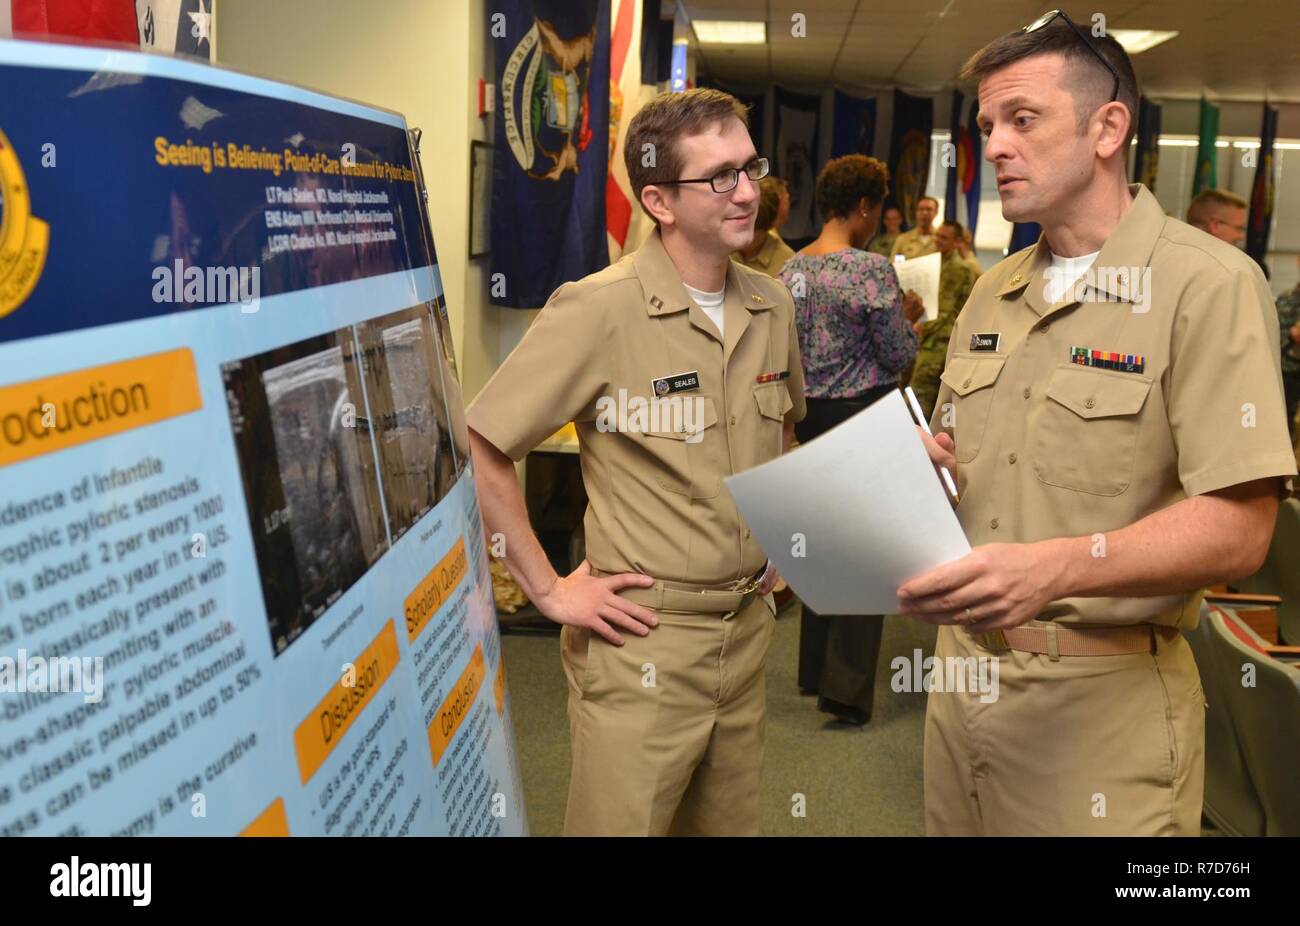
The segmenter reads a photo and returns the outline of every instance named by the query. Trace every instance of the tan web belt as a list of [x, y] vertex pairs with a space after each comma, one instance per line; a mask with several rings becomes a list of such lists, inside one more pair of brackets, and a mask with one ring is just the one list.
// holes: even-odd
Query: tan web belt
[[[650, 587], [625, 587], [616, 593], [636, 604], [656, 610], [708, 613], [738, 612], [748, 606], [758, 594], [759, 581], [767, 568], [766, 564], [752, 576], [727, 585], [717, 586], [699, 585], [658, 580]], [[608, 577], [615, 574], [592, 567], [591, 574], [596, 577]]]
[[1044, 626], [1025, 625], [1007, 630], [972, 635], [973, 639], [984, 649], [1002, 652], [1011, 650], [1047, 655], [1054, 659], [1064, 656], [1101, 656], [1155, 652], [1157, 636], [1169, 641], [1179, 635], [1178, 628], [1148, 624], [1111, 627], [1081, 627], [1049, 623]]

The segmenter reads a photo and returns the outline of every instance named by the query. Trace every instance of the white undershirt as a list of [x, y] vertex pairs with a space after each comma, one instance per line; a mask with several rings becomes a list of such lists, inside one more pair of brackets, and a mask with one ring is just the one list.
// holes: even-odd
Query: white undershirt
[[1098, 251], [1090, 254], [1074, 257], [1064, 257], [1051, 253], [1051, 265], [1047, 270], [1049, 303], [1057, 303], [1072, 289], [1075, 284], [1091, 267], [1100, 252]]
[[717, 328], [720, 335], [724, 335], [724, 316], [723, 307], [725, 292], [725, 281], [723, 289], [715, 293], [711, 293], [698, 290], [683, 283], [688, 294], [713, 322]]

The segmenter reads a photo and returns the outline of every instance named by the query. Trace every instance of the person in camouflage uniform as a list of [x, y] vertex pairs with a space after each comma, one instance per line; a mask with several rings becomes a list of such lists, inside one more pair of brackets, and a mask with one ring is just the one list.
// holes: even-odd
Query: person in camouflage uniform
[[1300, 283], [1295, 288], [1277, 298], [1281, 344], [1281, 365], [1285, 394], [1288, 425], [1293, 443], [1296, 441], [1296, 418], [1300, 403]]
[[920, 321], [918, 331], [920, 341], [910, 383], [928, 419], [933, 413], [939, 389], [939, 378], [944, 368], [949, 340], [954, 324], [974, 285], [976, 278], [975, 272], [962, 258], [957, 248], [963, 232], [961, 225], [954, 221], [946, 221], [936, 229], [934, 239], [936, 250], [942, 255], [937, 315], [933, 321]]

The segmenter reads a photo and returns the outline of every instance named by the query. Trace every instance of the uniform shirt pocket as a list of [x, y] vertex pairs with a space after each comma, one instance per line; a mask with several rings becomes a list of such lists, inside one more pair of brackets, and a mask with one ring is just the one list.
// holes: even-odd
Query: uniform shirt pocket
[[717, 425], [717, 414], [713, 399], [707, 396], [686, 394], [680, 397], [680, 402], [660, 400], [658, 416], [651, 416], [644, 433], [646, 447], [656, 458], [660, 465], [655, 481], [665, 490], [693, 498], [712, 498], [721, 491], [721, 481], [706, 464], [703, 444], [709, 437], [709, 429]]
[[986, 428], [995, 384], [1007, 358], [1000, 355], [985, 356], [953, 354], [939, 379], [951, 389], [953, 405], [952, 416], [956, 459], [962, 463], [970, 462], [978, 454]]
[[781, 381], [775, 381], [770, 383], [758, 384], [754, 389], [754, 396], [761, 414], [768, 418], [783, 422], [787, 412], [794, 406], [785, 382]]
[[1115, 496], [1124, 492], [1132, 482], [1141, 412], [1154, 380], [1143, 375], [1110, 371], [1063, 363], [1053, 372], [1046, 391], [1047, 399], [1032, 425], [1033, 466], [1038, 479], [1045, 484], [1101, 496]]

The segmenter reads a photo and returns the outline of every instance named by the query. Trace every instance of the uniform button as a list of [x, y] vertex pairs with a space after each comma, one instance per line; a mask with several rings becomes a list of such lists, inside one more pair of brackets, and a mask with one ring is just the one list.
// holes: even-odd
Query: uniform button
[[963, 383], [963, 384], [962, 388], [969, 388], [971, 384], [971, 381], [968, 377]]
[[1015, 464], [1017, 461], [1017, 454], [1013, 452], [1008, 455], [1008, 460], [1010, 464]]
[[1046, 334], [1050, 327], [1050, 323], [1044, 323], [1040, 329], [1041, 333]]
[[1031, 394], [1031, 390], [1029, 387], [1025, 387], [1023, 391], [1023, 396], [1025, 399], [1029, 399]]
[[737, 422], [735, 415], [729, 417], [729, 423], [731, 426], [735, 426]]
[[744, 532], [744, 537], [746, 540], [750, 539], [751, 535], [751, 531], [747, 528]]
[[998, 529], [999, 523], [999, 519], [995, 518], [991, 520], [990, 525], [991, 529], [995, 530]]
[[1089, 397], [1084, 403], [1086, 408], [1091, 409], [1095, 407], [1095, 402], [1094, 398]]

